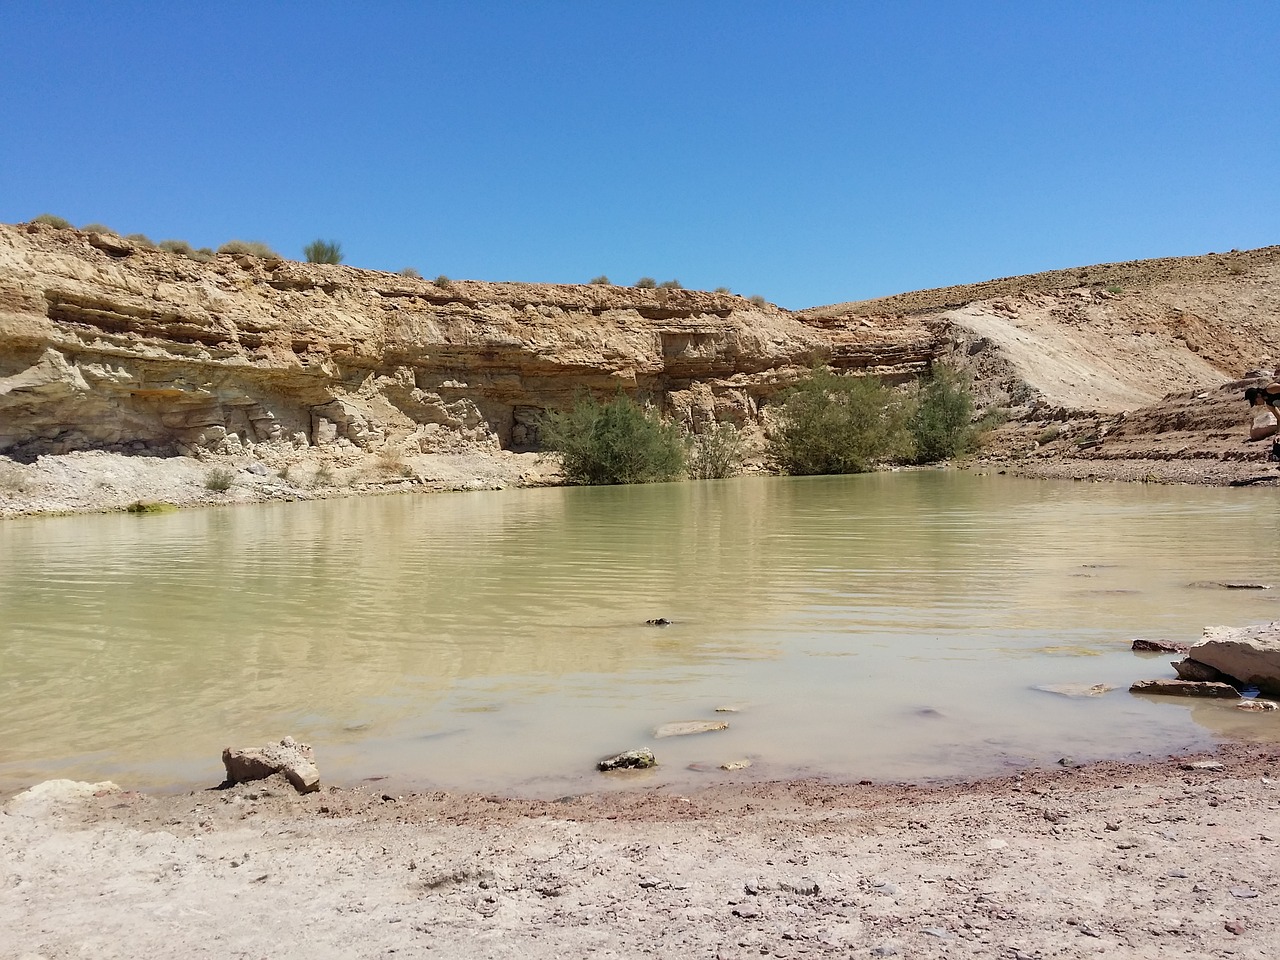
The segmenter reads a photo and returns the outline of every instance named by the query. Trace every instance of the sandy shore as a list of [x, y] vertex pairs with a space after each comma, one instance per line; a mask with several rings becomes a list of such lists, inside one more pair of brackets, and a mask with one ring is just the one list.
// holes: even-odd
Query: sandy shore
[[643, 957], [1151, 957], [1271, 957], [1279, 940], [1280, 759], [1255, 747], [1228, 747], [1204, 769], [1192, 769], [1188, 758], [1029, 771], [1016, 776], [938, 787], [800, 782], [714, 787], [700, 792], [626, 791], [542, 801], [442, 794], [384, 797], [376, 785], [356, 790], [328, 788], [304, 798], [277, 781], [160, 797], [110, 790], [66, 800], [19, 795], [0, 818], [0, 957]]

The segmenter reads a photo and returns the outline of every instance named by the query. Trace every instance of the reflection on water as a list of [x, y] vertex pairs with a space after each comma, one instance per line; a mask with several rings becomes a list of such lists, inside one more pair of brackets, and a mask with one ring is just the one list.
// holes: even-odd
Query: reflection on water
[[[412, 783], [549, 793], [598, 784], [590, 763], [603, 754], [649, 743], [652, 728], [666, 721], [707, 718], [718, 705], [740, 706], [727, 732], [660, 742], [656, 783], [697, 778], [685, 766], [752, 758], [752, 776], [909, 777], [986, 773], [1006, 765], [1200, 747], [1220, 736], [1269, 737], [1280, 732], [1276, 717], [1130, 696], [1131, 680], [1169, 674], [1166, 658], [1135, 658], [1124, 641], [1136, 635], [1195, 640], [1204, 625], [1280, 619], [1279, 592], [1188, 588], [1192, 580], [1278, 580], [1274, 496], [1268, 491], [1070, 484], [926, 472], [812, 479], [747, 478], [723, 482], [392, 497], [135, 516], [117, 515], [10, 521], [0, 531], [0, 787], [57, 775], [157, 784], [217, 781], [221, 746], [291, 735], [316, 743], [323, 773], [336, 782], [383, 774]], [[1080, 701], [1033, 690], [1037, 684], [1108, 683], [1121, 690]]]

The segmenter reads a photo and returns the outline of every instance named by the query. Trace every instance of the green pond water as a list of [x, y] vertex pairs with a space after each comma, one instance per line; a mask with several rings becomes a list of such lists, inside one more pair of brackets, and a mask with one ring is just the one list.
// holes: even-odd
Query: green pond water
[[[400, 787], [470, 788], [549, 796], [621, 783], [688, 785], [730, 777], [928, 778], [978, 775], [1027, 765], [1198, 749], [1224, 738], [1280, 739], [1280, 718], [1216, 703], [1137, 697], [1126, 692], [1133, 680], [1172, 674], [1167, 657], [1139, 657], [1128, 650], [1132, 636], [1195, 640], [1204, 626], [1280, 619], [1280, 592], [1190, 586], [1196, 581], [1245, 580], [1280, 584], [1278, 499], [1274, 491], [1024, 481], [950, 471], [829, 478], [760, 478], [616, 488], [572, 488], [402, 496], [168, 513], [31, 519], [0, 523], [0, 790], [61, 776], [161, 788], [217, 783], [223, 745], [256, 745], [287, 734], [314, 744], [325, 781], [350, 784], [379, 776]], [[660, 768], [620, 780], [593, 772], [601, 756], [642, 745], [656, 749]], [[728, 719], [727, 731], [654, 741], [653, 729], [666, 721]], [[1075, 700], [1033, 688], [1067, 683], [1115, 685], [1105, 696]], [[718, 765], [746, 758], [751, 769], [728, 775]]]

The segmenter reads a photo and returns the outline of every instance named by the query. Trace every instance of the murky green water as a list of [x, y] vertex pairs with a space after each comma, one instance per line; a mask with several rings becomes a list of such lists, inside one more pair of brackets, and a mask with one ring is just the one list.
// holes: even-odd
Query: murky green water
[[[224, 744], [253, 745], [287, 733], [315, 743], [323, 775], [333, 783], [387, 775], [394, 783], [551, 794], [600, 785], [593, 761], [619, 749], [653, 745], [663, 766], [640, 782], [687, 783], [718, 775], [721, 762], [751, 758], [750, 777], [914, 778], [985, 773], [1013, 765], [1181, 750], [1229, 736], [1280, 739], [1280, 717], [1246, 714], [1224, 705], [1137, 698], [1125, 690], [1132, 680], [1170, 674], [1166, 657], [1140, 659], [1127, 649], [1133, 635], [1194, 640], [1205, 624], [1280, 620], [1280, 592], [1189, 588], [1192, 580], [1280, 580], [1280, 502], [1272, 491], [1055, 483], [929, 472], [840, 478], [751, 479], [624, 488], [562, 489], [412, 496], [182, 512], [155, 516], [92, 516], [0, 523], [0, 788], [60, 775], [156, 786], [219, 781]], [[712, 718], [721, 705], [738, 707], [727, 732], [653, 742], [652, 728], [667, 721]], [[1031, 689], [1061, 683], [1109, 683], [1121, 688], [1098, 699], [1074, 700]]]

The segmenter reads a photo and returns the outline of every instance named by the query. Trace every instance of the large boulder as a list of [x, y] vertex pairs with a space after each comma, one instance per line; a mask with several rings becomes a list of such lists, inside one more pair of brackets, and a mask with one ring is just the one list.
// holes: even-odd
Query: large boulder
[[233, 784], [267, 778], [277, 773], [282, 773], [301, 794], [317, 791], [320, 786], [319, 774], [312, 758], [312, 751], [309, 745], [297, 743], [292, 737], [286, 737], [277, 743], [258, 748], [225, 748], [222, 755], [228, 783]]
[[1280, 694], [1280, 621], [1241, 627], [1207, 627], [1201, 640], [1190, 649], [1189, 656], [1196, 661], [1213, 667], [1243, 684], [1253, 684], [1273, 694]]

